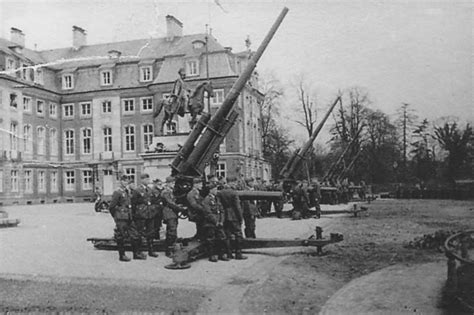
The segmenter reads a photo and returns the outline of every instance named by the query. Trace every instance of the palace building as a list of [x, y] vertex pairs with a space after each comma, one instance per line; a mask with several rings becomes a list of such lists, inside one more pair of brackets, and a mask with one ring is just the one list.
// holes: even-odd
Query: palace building
[[[11, 40], [0, 39], [0, 204], [89, 201], [97, 187], [106, 195], [112, 194], [118, 174], [126, 174], [136, 181], [144, 169], [146, 159], [152, 154], [156, 167], [150, 173], [163, 179], [170, 174], [169, 164], [174, 157], [181, 141], [189, 134], [188, 113], [184, 117], [176, 116], [159, 137], [155, 137], [153, 110], [170, 93], [180, 67], [186, 70], [186, 82], [192, 89], [209, 77], [215, 91], [205, 110], [215, 112], [247, 63], [251, 52], [232, 53], [231, 48], [223, 47], [212, 35], [200, 34], [183, 35], [183, 24], [173, 16], [167, 15], [167, 37], [91, 45], [87, 45], [87, 32], [83, 29], [74, 25], [72, 46], [67, 48], [38, 51], [25, 48], [25, 34], [17, 28], [11, 28]], [[218, 176], [250, 176], [268, 179], [271, 173], [270, 165], [262, 158], [260, 107], [264, 96], [258, 89], [258, 76], [255, 72], [233, 106], [239, 113], [239, 118], [222, 144], [215, 171]], [[161, 144], [159, 153], [154, 149], [158, 140]]]

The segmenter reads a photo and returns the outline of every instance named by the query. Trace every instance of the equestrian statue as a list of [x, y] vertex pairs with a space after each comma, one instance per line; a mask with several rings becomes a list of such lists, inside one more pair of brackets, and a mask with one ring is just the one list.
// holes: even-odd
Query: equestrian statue
[[[153, 116], [155, 123], [155, 136], [163, 135], [165, 123], [166, 124], [170, 125], [173, 119], [176, 114], [182, 117], [188, 112], [190, 113], [191, 117], [189, 123], [191, 130], [197, 122], [197, 116], [202, 114], [204, 107], [204, 92], [207, 92], [210, 97], [214, 96], [211, 82], [207, 81], [200, 83], [192, 93], [189, 89], [186, 82], [184, 80], [186, 76], [183, 68], [180, 68], [178, 72], [178, 77], [174, 84], [171, 95], [167, 98], [162, 100], [155, 109]], [[159, 122], [157, 118], [162, 110], [164, 110], [164, 114], [162, 120]], [[157, 133], [159, 129], [160, 134]]]

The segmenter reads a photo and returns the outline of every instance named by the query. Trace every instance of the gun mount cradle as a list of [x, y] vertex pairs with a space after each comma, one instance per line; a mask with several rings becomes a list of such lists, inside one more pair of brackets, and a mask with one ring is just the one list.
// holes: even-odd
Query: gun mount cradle
[[[272, 248], [283, 247], [316, 247], [318, 256], [323, 253], [322, 248], [327, 245], [343, 241], [343, 235], [338, 233], [331, 233], [329, 238], [322, 236], [323, 230], [318, 225], [315, 229], [315, 234], [306, 239], [279, 239], [269, 238], [243, 239], [242, 244], [242, 249]], [[207, 253], [206, 248], [204, 243], [194, 239], [188, 238], [182, 238], [178, 240], [174, 253], [172, 257], [173, 263], [165, 267], [168, 269], [186, 269], [190, 267], [189, 263], [198, 259], [205, 257]], [[117, 244], [113, 238], [88, 238], [87, 241], [90, 241], [97, 250], [117, 250]], [[164, 240], [153, 240], [153, 249], [157, 251], [166, 251], [166, 245]], [[125, 242], [125, 250], [131, 251], [131, 246], [130, 242]], [[146, 242], [142, 242], [142, 250], [145, 251], [149, 248]]]

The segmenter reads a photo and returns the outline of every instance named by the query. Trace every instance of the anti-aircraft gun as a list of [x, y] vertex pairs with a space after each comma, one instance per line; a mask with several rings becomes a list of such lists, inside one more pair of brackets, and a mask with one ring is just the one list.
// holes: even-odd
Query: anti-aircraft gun
[[291, 188], [295, 180], [295, 175], [296, 171], [300, 168], [302, 164], [307, 158], [313, 147], [313, 143], [320, 132], [332, 111], [334, 109], [338, 102], [341, 102], [341, 98], [342, 97], [338, 96], [330, 107], [325, 115], [322, 120], [314, 131], [310, 138], [303, 146], [303, 147], [296, 150], [282, 169], [279, 175], [283, 180], [283, 187], [284, 191], [288, 192]]
[[[288, 8], [284, 8], [259, 47], [248, 63], [246, 67], [232, 87], [219, 109], [212, 117], [208, 114], [203, 114], [171, 164], [172, 173], [176, 178], [175, 195], [182, 198], [192, 187], [193, 178], [202, 176], [206, 165], [212, 158], [221, 143], [235, 122], [239, 113], [233, 109], [234, 104], [243, 88], [255, 69], [257, 63], [288, 11]], [[335, 233], [331, 233], [330, 238], [322, 238], [322, 228], [316, 227], [316, 234], [305, 240], [259, 239], [243, 239], [242, 249], [297, 246], [316, 246], [320, 254], [323, 246], [333, 243], [342, 241], [342, 235]], [[167, 269], [184, 269], [190, 267], [189, 262], [204, 256], [206, 252], [202, 243], [193, 239], [183, 239], [178, 244], [173, 255], [173, 264], [167, 265]], [[238, 191], [240, 200], [282, 198], [281, 192]], [[95, 248], [106, 250], [117, 250], [116, 242], [111, 239], [89, 238]], [[157, 250], [165, 250], [165, 242], [161, 240], [154, 240], [153, 247]], [[125, 244], [126, 249], [130, 248], [130, 244]]]

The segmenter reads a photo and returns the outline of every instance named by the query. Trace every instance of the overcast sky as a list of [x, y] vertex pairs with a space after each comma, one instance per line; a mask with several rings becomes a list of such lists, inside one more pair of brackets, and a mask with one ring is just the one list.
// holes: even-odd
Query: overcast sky
[[304, 74], [317, 94], [321, 103], [329, 104], [338, 90], [358, 85], [367, 89], [375, 106], [392, 116], [402, 102], [410, 103], [419, 115], [433, 120], [442, 116], [453, 115], [474, 121], [472, 52], [473, 44], [472, 1], [256, 1], [242, 1], [220, 0], [221, 8], [212, 0], [205, 1], [137, 0], [119, 1], [63, 0], [59, 1], [21, 0], [0, 0], [0, 37], [9, 38], [10, 27], [21, 28], [26, 35], [26, 46], [32, 49], [36, 43], [39, 50], [72, 46], [72, 24], [87, 29], [89, 44], [162, 36], [165, 34], [165, 16], [170, 13], [183, 22], [185, 34], [204, 32], [206, 24], [210, 24], [214, 36], [225, 46], [232, 46], [234, 51], [245, 50], [244, 41], [248, 34], [252, 42], [252, 48], [256, 49], [283, 7], [287, 6], [290, 10], [286, 18], [258, 64], [260, 73], [273, 72], [284, 84], [288, 84], [297, 76]]

